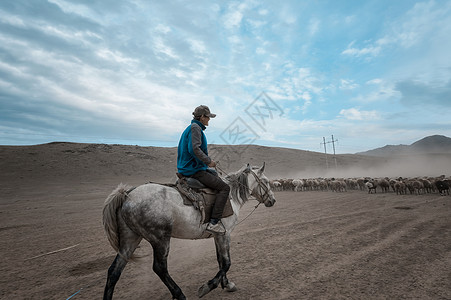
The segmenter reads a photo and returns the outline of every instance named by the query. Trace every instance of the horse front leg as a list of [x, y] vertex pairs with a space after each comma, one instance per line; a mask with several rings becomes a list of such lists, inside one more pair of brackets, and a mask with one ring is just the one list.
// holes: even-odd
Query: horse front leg
[[[230, 253], [230, 236], [229, 235], [225, 236], [220, 236], [215, 239], [215, 243], [218, 263], [219, 265], [219, 269], [224, 271], [222, 276], [221, 285], [222, 289], [224, 289], [228, 292], [235, 292], [237, 289], [234, 283], [228, 280], [226, 272], [227, 273], [230, 268], [231, 264]], [[221, 237], [226, 238], [223, 240], [221, 240]]]
[[214, 239], [215, 241], [216, 250], [217, 258], [219, 266], [219, 271], [215, 277], [199, 288], [198, 293], [199, 298], [200, 298], [207, 294], [212, 290], [218, 287], [221, 283], [221, 287], [226, 289], [226, 291], [233, 292], [237, 290], [234, 283], [228, 281], [226, 274], [229, 269], [231, 265], [230, 254], [230, 234], [224, 235], [216, 235]]

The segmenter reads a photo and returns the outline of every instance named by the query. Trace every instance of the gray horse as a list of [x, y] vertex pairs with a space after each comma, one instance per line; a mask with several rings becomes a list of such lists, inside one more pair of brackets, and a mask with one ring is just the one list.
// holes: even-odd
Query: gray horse
[[[130, 191], [129, 187], [121, 184], [106, 199], [103, 211], [103, 222], [108, 239], [111, 245], [118, 254], [108, 270], [108, 276], [103, 299], [112, 299], [114, 288], [124, 268], [143, 238], [149, 242], [153, 249], [153, 269], [170, 291], [174, 299], [186, 299], [180, 288], [173, 280], [168, 272], [167, 263], [171, 237], [183, 239], [203, 239], [213, 237], [210, 233], [206, 232], [206, 224], [200, 225], [201, 219], [201, 214], [191, 206], [184, 205], [182, 198], [177, 190], [167, 186], [156, 184], [147, 184], [139, 186]], [[276, 200], [270, 187], [268, 178], [264, 174], [265, 163], [261, 168], [251, 168], [248, 164], [235, 173], [227, 175], [224, 179], [231, 187], [231, 202], [234, 214], [229, 217], [221, 219], [226, 230], [226, 235], [214, 235], [214, 238], [219, 266], [219, 271], [215, 277], [200, 287], [197, 296], [202, 297], [220, 285], [230, 292], [236, 291], [235, 284], [227, 279], [226, 274], [230, 267], [230, 234], [237, 224], [240, 209], [248, 200], [250, 195], [254, 196], [258, 201], [268, 207], [273, 206]]]

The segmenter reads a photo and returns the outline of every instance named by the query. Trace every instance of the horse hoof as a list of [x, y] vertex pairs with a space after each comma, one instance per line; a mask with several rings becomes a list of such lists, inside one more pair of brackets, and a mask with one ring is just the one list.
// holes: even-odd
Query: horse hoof
[[237, 291], [237, 287], [236, 286], [233, 282], [230, 282], [226, 285], [225, 290], [228, 292], [233, 292]]
[[211, 291], [211, 288], [207, 285], [209, 284], [205, 284], [201, 286], [198, 290], [198, 297], [201, 298], [207, 294]]

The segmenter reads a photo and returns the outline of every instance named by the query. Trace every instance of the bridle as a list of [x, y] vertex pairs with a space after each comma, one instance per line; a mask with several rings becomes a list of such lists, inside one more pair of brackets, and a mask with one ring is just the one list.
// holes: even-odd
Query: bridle
[[[258, 207], [258, 206], [266, 200], [266, 198], [270, 197], [270, 191], [268, 188], [257, 175], [252, 169], [250, 169], [250, 173], [254, 176], [255, 179], [258, 184], [253, 190], [250, 190], [249, 186], [238, 182], [241, 186], [245, 187], [249, 194], [253, 196], [257, 199], [258, 203], [250, 213], [244, 218], [239, 222], [235, 225], [237, 226], [239, 225], [247, 219]], [[254, 191], [257, 187], [261, 190], [262, 189], [266, 192], [262, 195], [257, 193], [254, 196]], [[222, 173], [227, 174], [227, 172], [226, 172], [220, 168], [218, 164], [215, 167], [217, 171], [221, 171], [218, 173]]]
[[[252, 190], [248, 186], [238, 182], [241, 186], [245, 187], [249, 194], [256, 198], [259, 202], [257, 206], [262, 203], [263, 203], [267, 200], [270, 200], [270, 190], [251, 168], [249, 171], [253, 176], [257, 182], [257, 186]], [[216, 169], [225, 174], [228, 174], [223, 170], [217, 165], [216, 164]], [[260, 193], [254, 192], [258, 187]], [[264, 194], [260, 191], [264, 190]]]
[[[260, 202], [258, 203], [263, 203], [267, 200], [270, 200], [270, 190], [264, 183], [257, 175], [253, 170], [250, 170], [250, 172], [254, 177], [256, 181], [259, 184], [249, 193], [253, 196]], [[260, 193], [255, 193], [254, 195], [254, 191], [258, 188]], [[247, 187], [248, 190], [251, 190], [249, 189], [251, 188]], [[262, 191], [263, 189], [264, 193], [263, 195]]]

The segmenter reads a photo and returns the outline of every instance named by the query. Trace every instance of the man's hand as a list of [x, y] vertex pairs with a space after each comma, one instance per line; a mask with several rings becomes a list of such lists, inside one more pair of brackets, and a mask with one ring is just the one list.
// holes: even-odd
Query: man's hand
[[216, 168], [216, 162], [212, 160], [211, 161], [209, 165], [208, 163], [208, 167], [214, 168], [215, 166]]

